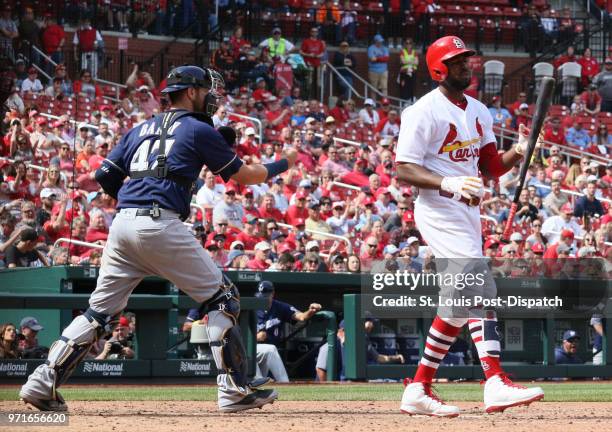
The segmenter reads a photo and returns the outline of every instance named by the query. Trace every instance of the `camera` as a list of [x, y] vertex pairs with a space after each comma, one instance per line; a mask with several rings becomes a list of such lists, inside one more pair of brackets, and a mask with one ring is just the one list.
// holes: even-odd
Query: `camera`
[[120, 354], [122, 351], [124, 347], [122, 343], [118, 341], [112, 341], [111, 343], [111, 347], [109, 353], [110, 354]]

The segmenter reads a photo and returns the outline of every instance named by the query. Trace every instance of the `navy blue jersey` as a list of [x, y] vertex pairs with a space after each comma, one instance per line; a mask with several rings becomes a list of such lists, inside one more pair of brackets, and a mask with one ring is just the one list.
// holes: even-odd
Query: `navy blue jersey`
[[[168, 132], [165, 147], [168, 168], [171, 173], [182, 177], [192, 183], [196, 181], [203, 165], [207, 166], [215, 175], [219, 175], [226, 181], [241, 168], [242, 161], [225, 141], [221, 134], [208, 124], [190, 115], [185, 115], [173, 122]], [[131, 179], [120, 188], [117, 208], [150, 208], [154, 202], [162, 208], [174, 211], [185, 217], [189, 215], [192, 190], [185, 185], [181, 185], [171, 180], [152, 177], [146, 177], [138, 179]], [[159, 115], [130, 130], [106, 158], [113, 162], [127, 174], [131, 171], [143, 171], [154, 168], [157, 164], [156, 158], [159, 151], [160, 126], [163, 116]]]
[[294, 316], [298, 311], [296, 308], [288, 304], [274, 299], [270, 308], [267, 311], [257, 310], [257, 331], [266, 331], [267, 337], [265, 343], [277, 345], [281, 340], [282, 336], [282, 324], [286, 322], [294, 322]]
[[570, 354], [566, 352], [560, 347], [555, 347], [555, 364], [580, 364], [584, 363], [580, 358], [575, 355]]

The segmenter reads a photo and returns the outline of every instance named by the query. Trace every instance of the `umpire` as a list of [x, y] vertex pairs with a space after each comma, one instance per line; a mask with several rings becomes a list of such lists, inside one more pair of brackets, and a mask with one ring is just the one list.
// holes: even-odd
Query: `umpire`
[[91, 295], [87, 311], [73, 320], [50, 349], [48, 360], [31, 374], [19, 393], [23, 401], [41, 410], [64, 411], [68, 407], [56, 389], [68, 379], [74, 369], [98, 339], [111, 333], [134, 288], [146, 275], [157, 275], [170, 281], [201, 304], [200, 312], [208, 315], [207, 332], [219, 374], [217, 378], [219, 410], [223, 412], [233, 412], [260, 407], [276, 400], [277, 391], [256, 389], [262, 382], [247, 382], [246, 354], [239, 329], [235, 324], [240, 311], [239, 295], [235, 286], [225, 278], [206, 252], [181, 221], [189, 215], [193, 186], [204, 164], [226, 182], [232, 179], [241, 184], [256, 184], [266, 182], [294, 165], [297, 153], [289, 149], [284, 158], [269, 164], [244, 164], [233, 149], [235, 135], [231, 129], [215, 131], [211, 117], [215, 112], [224, 87], [223, 79], [217, 71], [191, 66], [182, 66], [172, 70], [167, 78], [167, 87], [163, 90], [172, 102], [169, 111], [154, 117], [130, 130], [110, 153], [96, 173], [96, 179], [108, 194], [118, 199], [118, 213], [110, 229], [95, 290]]

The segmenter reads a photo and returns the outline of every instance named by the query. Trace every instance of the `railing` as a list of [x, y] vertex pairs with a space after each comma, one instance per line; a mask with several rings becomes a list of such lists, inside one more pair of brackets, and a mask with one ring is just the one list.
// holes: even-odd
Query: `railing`
[[102, 249], [105, 247], [103, 246], [95, 243], [91, 243], [73, 239], [65, 238], [58, 238], [54, 243], [53, 247], [55, 248], [60, 244], [65, 243], [69, 244], [73, 244], [86, 247], [98, 249]]
[[[49, 167], [45, 167], [32, 164], [26, 164], [28, 169], [32, 169], [36, 171], [43, 172], [47, 172]], [[11, 163], [19, 162], [16, 160], [11, 158], [5, 157], [0, 157], [0, 160], [5, 160]], [[68, 177], [66, 175], [63, 171], [60, 171], [60, 176], [65, 183], [68, 181]]]
[[[329, 92], [331, 96], [333, 93], [333, 78], [336, 76], [342, 79], [344, 83], [348, 84], [340, 72], [340, 70], [347, 71], [363, 85], [364, 91], [363, 96], [356, 91], [354, 87], [349, 85], [350, 89], [355, 92], [356, 96], [361, 99], [366, 99], [372, 97], [372, 94], [381, 98], [388, 98], [392, 105], [400, 110], [404, 107], [408, 105], [408, 101], [397, 97], [386, 94], [384, 94], [362, 77], [350, 68], [344, 66], [336, 68], [328, 62], [324, 62], [321, 71], [321, 83], [326, 82], [323, 80], [326, 69], [330, 71], [329, 76]], [[324, 84], [321, 87], [321, 102], [325, 102], [324, 100]]]
[[[75, 125], [79, 124], [83, 124], [89, 128], [97, 130], [98, 126], [89, 123], [83, 122], [79, 122], [75, 120], [70, 119], [69, 121], [70, 123]], [[52, 119], [57, 120], [61, 118], [61, 117], [45, 113], [40, 113], [39, 115]]]
[[114, 97], [104, 96], [108, 99], [110, 99], [116, 101], [120, 101], [120, 93], [121, 93], [120, 89], [127, 89], [127, 85], [114, 82], [106, 80], [99, 78], [94, 78], [93, 80], [98, 83], [100, 83], [107, 86], [111, 86], [115, 87], [115, 97], [113, 98]]
[[337, 181], [333, 181], [332, 184], [343, 188], [350, 189], [361, 192], [361, 188], [360, 187], [344, 183]]
[[[560, 191], [565, 194], [580, 197], [582, 197], [586, 195], [583, 193], [565, 189], [561, 189]], [[551, 186], [543, 184], [532, 185], [537, 188], [551, 189]], [[602, 197], [601, 198], [597, 198], [598, 200], [603, 202], [612, 203], [612, 200]]]
[[[349, 140], [342, 138], [334, 137], [333, 140], [335, 142], [341, 143], [353, 146], [360, 147], [361, 145], [360, 143], [355, 141]], [[319, 133], [315, 133], [315, 136], [319, 138], [323, 138], [324, 136], [323, 134]]]
[[[305, 229], [304, 231], [311, 234], [314, 234], [345, 242], [347, 246], [347, 250], [352, 251], [352, 245], [350, 241], [347, 237], [329, 233], [323, 232], [317, 230]], [[294, 231], [296, 228], [293, 226], [285, 223], [275, 222], [278, 226]], [[265, 222], [265, 219], [259, 219], [260, 222]]]
[[[566, 145], [561, 145], [547, 141], [543, 141], [543, 145], [540, 150], [548, 149], [553, 146], [557, 146], [560, 150], [560, 153], [566, 156], [567, 163], [569, 164], [571, 158], [575, 158], [588, 157], [592, 160], [596, 161], [605, 167], [610, 162], [609, 158], [591, 153]], [[499, 136], [500, 140], [508, 139], [517, 140], [518, 132], [514, 130], [498, 126], [494, 126], [493, 130], [495, 134]]]
[[321, 84], [321, 102], [325, 104], [324, 95], [325, 91], [324, 80], [325, 76], [324, 76], [326, 69], [329, 69], [332, 73], [329, 74], [329, 93], [331, 97], [333, 94], [333, 82], [334, 76], [346, 85], [349, 90], [349, 99], [353, 93], [360, 99], [366, 99], [353, 86], [352, 84], [348, 82], [344, 76], [332, 65], [328, 62], [325, 62], [320, 70], [320, 74], [319, 81]]
[[51, 76], [47, 74], [45, 70], [36, 64], [32, 63], [32, 67], [34, 67], [39, 73], [45, 77], [47, 81], [51, 81]]
[[[551, 231], [548, 233], [558, 235], [560, 236], [562, 232], [558, 231]], [[584, 236], [576, 235], [573, 237], [578, 240], [583, 240], [584, 238]], [[603, 243], [607, 246], [612, 246], [612, 242], [607, 242], [607, 241]]]
[[263, 123], [258, 119], [257, 118], [232, 112], [227, 114], [233, 116], [240, 118], [246, 119], [255, 123], [258, 125], [259, 131], [260, 144], [264, 142], [264, 132]]
[[498, 221], [493, 217], [486, 215], [480, 215], [480, 219], [486, 220], [495, 223], [493, 224], [498, 224]]

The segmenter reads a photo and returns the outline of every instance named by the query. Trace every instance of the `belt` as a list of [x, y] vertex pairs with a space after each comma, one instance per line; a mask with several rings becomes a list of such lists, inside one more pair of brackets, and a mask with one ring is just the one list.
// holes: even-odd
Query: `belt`
[[166, 219], [170, 219], [179, 218], [179, 214], [174, 211], [160, 208], [124, 208], [119, 211], [124, 215], [133, 217], [140, 216], [147, 216], [156, 219], [160, 218]]
[[[469, 199], [463, 196], [464, 195], [458, 195], [461, 197], [457, 200], [469, 206], [479, 206], [481, 199], [480, 197], [473, 197]], [[439, 189], [439, 194], [444, 197], [455, 200], [455, 196], [451, 193], [446, 191], [440, 190]]]

